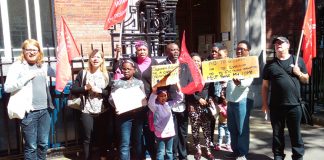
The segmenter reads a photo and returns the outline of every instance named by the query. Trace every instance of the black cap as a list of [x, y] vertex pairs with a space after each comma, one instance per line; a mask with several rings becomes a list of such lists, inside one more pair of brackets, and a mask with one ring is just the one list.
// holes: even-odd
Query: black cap
[[288, 43], [289, 45], [289, 41], [286, 37], [280, 36], [275, 38], [274, 38], [272, 42], [272, 44], [275, 44], [276, 41], [279, 40], [282, 42]]

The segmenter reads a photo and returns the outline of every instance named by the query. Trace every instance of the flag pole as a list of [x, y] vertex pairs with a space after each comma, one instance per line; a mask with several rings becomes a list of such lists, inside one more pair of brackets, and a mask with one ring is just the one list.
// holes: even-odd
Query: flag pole
[[121, 25], [121, 29], [119, 37], [119, 44], [121, 48], [122, 46], [122, 44], [121, 46], [122, 42], [121, 43], [122, 39], [123, 27], [124, 21], [122, 21]]
[[298, 66], [298, 60], [300, 52], [302, 40], [303, 39], [304, 29], [302, 29], [299, 43], [297, 52], [295, 66]]

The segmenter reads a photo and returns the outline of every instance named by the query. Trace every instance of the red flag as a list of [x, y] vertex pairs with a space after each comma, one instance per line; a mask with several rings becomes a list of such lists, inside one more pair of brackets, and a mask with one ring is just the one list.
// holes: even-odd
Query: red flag
[[316, 22], [315, 7], [314, 0], [308, 0], [308, 4], [304, 20], [303, 27], [304, 32], [303, 39], [302, 47], [303, 53], [303, 58], [305, 62], [308, 73], [311, 75], [312, 67], [312, 58], [315, 58], [316, 56]]
[[[195, 64], [190, 56], [186, 47], [185, 32], [184, 30], [181, 46], [181, 50], [179, 58], [179, 62], [183, 64], [184, 63], [188, 65], [192, 77], [192, 81], [187, 84], [189, 85], [185, 86], [181, 86], [181, 89], [182, 93], [187, 94], [192, 94], [198, 91], [199, 92], [201, 92], [204, 86], [204, 81], [200, 71], [199, 70], [199, 69]], [[181, 77], [180, 78], [181, 80]]]
[[126, 15], [127, 8], [128, 4], [128, 0], [114, 0], [112, 4], [108, 15], [105, 21], [104, 31], [105, 30], [107, 30], [112, 26], [123, 21]]
[[78, 49], [75, 41], [63, 17], [61, 17], [60, 29], [58, 33], [59, 33], [58, 38], [57, 54], [56, 59], [57, 57], [56, 70], [56, 84], [55, 89], [60, 92], [64, 90], [66, 83], [67, 85], [68, 80], [71, 80], [72, 73], [71, 72], [71, 68], [70, 64], [72, 59], [76, 57], [80, 57], [80, 53]]

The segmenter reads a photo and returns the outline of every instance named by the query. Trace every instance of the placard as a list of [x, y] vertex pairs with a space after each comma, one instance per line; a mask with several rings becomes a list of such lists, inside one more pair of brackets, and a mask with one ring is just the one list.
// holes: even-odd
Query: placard
[[207, 82], [214, 82], [228, 80], [234, 78], [242, 79], [247, 78], [258, 78], [260, 73], [259, 72], [259, 68], [258, 57], [256, 56], [251, 56], [247, 57], [235, 58], [231, 58], [216, 60], [206, 61], [202, 62], [203, 77], [206, 83]]
[[[117, 114], [121, 114], [147, 105], [147, 102], [145, 93], [141, 90], [139, 86], [134, 86], [136, 87], [126, 88], [119, 88], [111, 93], [112, 98], [114, 102], [116, 108], [116, 112]], [[126, 97], [126, 101], [125, 99]]]
[[179, 65], [177, 64], [169, 64], [167, 65], [158, 65], [152, 66], [152, 77], [151, 82], [153, 87], [154, 86], [158, 84], [158, 86], [165, 86], [173, 84], [176, 84], [179, 80], [179, 68], [178, 70]]

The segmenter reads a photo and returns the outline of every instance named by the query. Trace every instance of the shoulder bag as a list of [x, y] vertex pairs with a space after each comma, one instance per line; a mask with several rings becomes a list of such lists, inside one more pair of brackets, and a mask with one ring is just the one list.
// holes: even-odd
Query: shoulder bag
[[[71, 91], [70, 91], [67, 102], [67, 106], [73, 109], [82, 110], [81, 103], [84, 98], [84, 97], [85, 96], [81, 95], [76, 96], [71, 93]], [[82, 75], [81, 87], [82, 87], [84, 82], [83, 83], [86, 73], [86, 72], [84, 69]]]
[[303, 124], [307, 124], [313, 126], [313, 121], [312, 117], [307, 108], [305, 102], [303, 102], [301, 97], [300, 95], [300, 91], [297, 90], [297, 86], [295, 82], [293, 80], [291, 76], [289, 76], [289, 75], [282, 67], [280, 63], [280, 61], [279, 63], [277, 59], [277, 62], [281, 71], [282, 71], [287, 78], [289, 82], [292, 86], [296, 86], [294, 87], [296, 91], [293, 92], [295, 95], [296, 96], [298, 97], [302, 113], [302, 117], [301, 122]]

